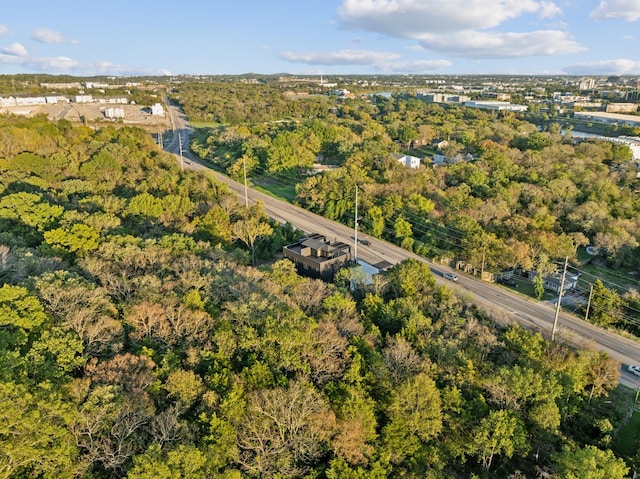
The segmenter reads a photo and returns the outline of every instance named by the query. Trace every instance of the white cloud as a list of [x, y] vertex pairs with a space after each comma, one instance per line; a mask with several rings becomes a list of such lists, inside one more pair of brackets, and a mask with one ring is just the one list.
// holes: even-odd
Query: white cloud
[[540, 4], [541, 6], [538, 16], [541, 18], [552, 18], [558, 15], [562, 14], [562, 10], [553, 2], [542, 1]]
[[578, 43], [568, 38], [568, 34], [560, 30], [551, 30], [528, 32], [509, 32], [491, 31], [506, 22], [527, 14], [536, 14], [542, 18], [550, 18], [561, 13], [561, 9], [552, 1], [522, 0], [344, 0], [337, 13], [343, 27], [371, 31], [393, 37], [417, 40], [424, 48], [476, 58], [513, 57], [574, 53], [583, 49]]
[[92, 63], [79, 62], [75, 60], [64, 56], [49, 57], [18, 56], [7, 54], [0, 54], [0, 65], [10, 65], [37, 72], [70, 74], [81, 76], [112, 75], [120, 76], [131, 75], [141, 76], [150, 75], [171, 75], [170, 71], [163, 69], [158, 69], [140, 68], [114, 64], [113, 63], [101, 61]]
[[457, 36], [437, 35], [423, 35], [419, 42], [425, 48], [447, 53], [458, 56], [464, 56], [474, 58], [503, 58], [561, 54], [566, 53], [577, 53], [586, 49], [570, 39], [565, 32], [553, 30], [521, 33], [490, 33], [475, 31], [459, 32]]
[[452, 66], [452, 62], [448, 60], [418, 60], [414, 61], [402, 61], [392, 62], [386, 65], [377, 66], [379, 70], [389, 72], [424, 73], [439, 71], [448, 68]]
[[585, 63], [569, 66], [564, 69], [566, 73], [578, 75], [635, 75], [640, 74], [640, 61], [627, 59], [617, 59], [615, 60], [609, 60]]
[[332, 66], [339, 65], [343, 66], [348, 65], [362, 65], [371, 66], [378, 71], [385, 72], [429, 72], [441, 70], [452, 65], [451, 61], [445, 60], [425, 60], [409, 61], [403, 60], [399, 54], [395, 53], [361, 50], [342, 50], [340, 51], [312, 52], [293, 52], [289, 51], [281, 52], [279, 56], [288, 61], [295, 63], [301, 63], [312, 65]]
[[281, 52], [279, 56], [288, 61], [296, 63], [304, 63], [314, 65], [375, 65], [388, 62], [399, 59], [400, 55], [395, 53], [381, 52], [362, 50], [348, 50], [321, 52], [302, 52], [302, 53], [287, 51]]
[[69, 40], [63, 35], [59, 32], [44, 27], [40, 27], [33, 30], [31, 34], [32, 39], [42, 43], [49, 44], [72, 43], [78, 43], [78, 40]]
[[0, 24], [0, 36], [8, 35], [10, 33], [8, 27], [2, 24]]
[[25, 47], [19, 43], [16, 42], [6, 47], [2, 48], [2, 53], [3, 53], [14, 56], [22, 57], [27, 56], [27, 51]]
[[632, 22], [640, 19], [640, 0], [608, 0], [610, 1], [601, 0], [599, 6], [591, 12], [590, 17], [595, 20], [610, 19], [622, 19], [629, 22]]

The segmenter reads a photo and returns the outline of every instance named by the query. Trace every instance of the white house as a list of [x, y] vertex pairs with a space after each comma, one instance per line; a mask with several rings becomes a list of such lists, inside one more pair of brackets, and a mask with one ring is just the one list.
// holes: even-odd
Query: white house
[[420, 167], [421, 162], [420, 158], [415, 157], [410, 155], [405, 155], [393, 153], [392, 155], [399, 163], [411, 168], [415, 169]]

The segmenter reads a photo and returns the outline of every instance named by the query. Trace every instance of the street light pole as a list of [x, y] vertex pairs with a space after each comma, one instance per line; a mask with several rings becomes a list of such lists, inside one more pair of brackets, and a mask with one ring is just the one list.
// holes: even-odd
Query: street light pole
[[248, 203], [248, 196], [247, 183], [246, 164], [246, 157], [247, 156], [243, 155], [243, 161], [244, 181], [244, 185], [245, 201], [245, 205], [248, 209], [249, 204]]
[[354, 262], [358, 263], [357, 262], [358, 235], [358, 188], [356, 184], [355, 193], [355, 210], [354, 233]]
[[568, 263], [568, 255], [565, 260], [564, 268], [559, 292], [557, 305], [554, 319], [552, 331], [551, 340], [554, 341], [556, 332], [559, 314], [561, 306], [561, 302], [564, 288], [566, 274]]
[[178, 134], [179, 142], [179, 150], [180, 158], [181, 170], [184, 171], [184, 164], [182, 150], [182, 143], [181, 136], [182, 135]]

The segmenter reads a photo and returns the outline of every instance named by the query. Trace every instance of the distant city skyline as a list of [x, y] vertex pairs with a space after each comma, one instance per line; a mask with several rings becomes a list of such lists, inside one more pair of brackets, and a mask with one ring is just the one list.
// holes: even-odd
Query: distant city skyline
[[36, 0], [28, 2], [9, 2], [0, 12], [0, 74], [31, 73], [67, 74], [79, 76], [110, 75], [122, 76], [143, 75], [282, 73], [314, 75], [361, 74], [419, 74], [608, 75], [640, 75], [640, 0], [309, 0], [237, 1], [127, 2], [117, 0], [85, 4], [63, 0], [55, 2]]

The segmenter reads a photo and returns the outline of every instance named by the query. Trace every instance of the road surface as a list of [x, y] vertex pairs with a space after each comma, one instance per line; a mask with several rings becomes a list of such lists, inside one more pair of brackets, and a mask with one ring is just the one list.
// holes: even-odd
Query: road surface
[[[526, 327], [540, 332], [549, 339], [555, 313], [555, 306], [545, 302], [539, 302], [502, 287], [456, 271], [459, 280], [454, 283], [443, 278], [441, 274], [454, 271], [447, 266], [434, 263], [385, 241], [358, 233], [358, 238], [371, 241], [369, 246], [358, 244], [357, 249], [357, 258], [373, 265], [385, 262], [396, 264], [410, 257], [428, 263], [438, 283], [452, 286], [461, 296], [493, 313], [500, 321], [516, 321]], [[627, 371], [628, 364], [640, 365], [640, 344], [595, 326], [562, 311], [559, 316], [557, 336], [576, 345], [590, 346], [604, 352], [621, 362], [621, 383], [633, 388], [639, 387], [640, 379]], [[269, 216], [282, 223], [288, 222], [297, 228], [308, 233], [320, 233], [331, 239], [353, 244], [354, 230], [343, 225], [249, 188], [246, 192], [250, 202], [262, 201]], [[175, 134], [163, 145], [166, 151], [176, 154], [184, 169], [210, 173], [239, 194], [240, 201], [244, 202], [245, 189], [244, 185], [214, 171], [205, 165], [187, 149], [191, 128], [185, 115], [176, 107], [170, 106], [169, 111]]]

